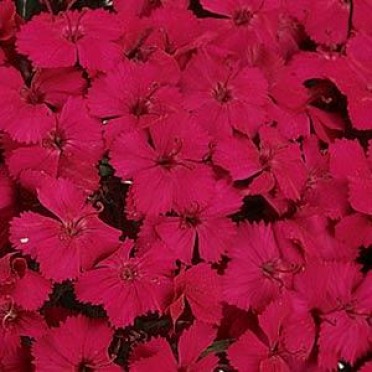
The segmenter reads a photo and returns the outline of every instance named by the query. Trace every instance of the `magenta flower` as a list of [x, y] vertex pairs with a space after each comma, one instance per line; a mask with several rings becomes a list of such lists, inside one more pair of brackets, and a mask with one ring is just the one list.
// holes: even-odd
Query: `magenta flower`
[[247, 310], [251, 308], [260, 312], [273, 301], [279, 298], [282, 292], [286, 287], [290, 288], [292, 284], [293, 276], [299, 269], [297, 265], [290, 262], [282, 255], [276, 242], [271, 225], [258, 224], [248, 225], [249, 224], [240, 226], [235, 243], [231, 247], [228, 254], [231, 259], [223, 279], [223, 297], [227, 303], [234, 305], [242, 309]]
[[100, 123], [89, 116], [85, 107], [85, 103], [82, 99], [76, 98], [70, 98], [63, 107], [61, 112], [54, 118], [54, 123], [40, 141], [34, 145], [30, 145], [26, 147], [19, 147], [10, 152], [7, 158], [7, 164], [13, 176], [19, 178], [24, 184], [28, 184], [27, 179], [30, 173], [25, 171], [31, 170], [45, 173], [55, 178], [60, 177], [72, 180], [76, 185], [80, 186], [89, 192], [98, 189], [99, 177], [96, 167], [103, 155], [104, 147]]
[[[97, 305], [102, 304], [108, 315], [110, 322], [117, 328], [132, 325], [135, 317], [152, 312], [163, 312], [172, 294], [172, 272], [174, 268], [171, 260], [167, 257], [160, 257], [152, 250], [131, 258], [132, 242], [126, 241], [119, 249], [106, 259], [100, 262], [92, 269], [82, 274], [75, 286], [77, 297], [80, 301]], [[143, 297], [143, 293], [148, 294]]]
[[[13, 219], [11, 223], [10, 239], [14, 247], [24, 253], [36, 259], [40, 264], [40, 270], [45, 277], [59, 282], [68, 279], [77, 278], [81, 272], [92, 267], [99, 258], [110, 253], [118, 247], [121, 232], [103, 223], [98, 217], [99, 212], [92, 206], [86, 203], [85, 195], [70, 181], [62, 179], [55, 180], [47, 178], [47, 183], [38, 189], [38, 197], [42, 205], [51, 213], [53, 217], [49, 217], [30, 211], [24, 212], [18, 217]], [[57, 263], [59, 268], [55, 270]]]
[[[95, 117], [108, 120], [106, 131], [107, 140], [109, 144], [122, 132], [127, 132], [135, 129], [146, 128], [155, 125], [163, 120], [167, 115], [180, 110], [181, 98], [178, 88], [168, 83], [164, 83], [164, 77], [160, 75], [159, 70], [150, 65], [138, 65], [131, 62], [119, 63], [115, 70], [113, 70], [105, 76], [95, 80], [93, 85], [89, 92], [88, 100], [88, 104], [90, 111]], [[166, 72], [162, 71], [162, 74], [168, 75], [168, 71]]]
[[156, 372], [160, 371], [169, 372], [173, 372], [185, 370], [192, 372], [201, 371], [212, 371], [216, 366], [218, 359], [214, 354], [210, 353], [204, 357], [202, 354], [212, 343], [216, 336], [216, 331], [212, 326], [199, 322], [195, 322], [191, 327], [183, 332], [178, 342], [177, 359], [167, 341], [161, 338], [154, 339], [144, 344], [137, 345], [132, 353], [130, 367], [130, 371], [137, 372], [145, 372], [150, 370]]
[[246, 67], [242, 68], [238, 65], [231, 65], [223, 61], [217, 54], [216, 56], [206, 53], [202, 53], [191, 61], [188, 67], [184, 72], [182, 80], [182, 89], [186, 96], [186, 106], [196, 117], [199, 122], [215, 137], [227, 136], [234, 129], [250, 136], [255, 135], [259, 127], [264, 123], [266, 115], [264, 106], [268, 103], [268, 84], [261, 71], [257, 68]]
[[[296, 368], [309, 356], [313, 348], [315, 337], [315, 324], [309, 313], [303, 312], [295, 312], [290, 299], [284, 297], [284, 301], [280, 300], [271, 304], [259, 318], [260, 333], [256, 334], [250, 330], [246, 331], [228, 350], [228, 357], [232, 365], [240, 371], [293, 371], [292, 366]], [[293, 331], [296, 327], [299, 331], [294, 338]]]
[[81, 94], [85, 84], [80, 72], [72, 68], [64, 69], [41, 70], [35, 73], [30, 84], [26, 85], [19, 72], [12, 68], [8, 67], [0, 67], [0, 97], [2, 104], [0, 108], [0, 129], [5, 131], [16, 141], [28, 143], [34, 143], [41, 140], [54, 124], [54, 120], [51, 108], [60, 108], [65, 102], [69, 96], [76, 96]]
[[11, 254], [8, 254], [0, 259], [0, 294], [10, 296], [14, 302], [15, 305], [21, 307], [27, 311], [35, 311], [42, 307], [45, 301], [47, 301], [52, 289], [51, 287], [51, 283], [38, 273], [28, 269], [26, 260], [23, 258], [15, 257]]
[[209, 151], [209, 139], [205, 132], [193, 121], [185, 115], [169, 116], [166, 121], [160, 122], [149, 129], [150, 137], [147, 139], [145, 132], [134, 131], [129, 133], [124, 133], [116, 139], [111, 148], [110, 157], [117, 174], [124, 180], [133, 179], [133, 194], [134, 202], [138, 211], [151, 215], [169, 211], [175, 206], [179, 208], [185, 208], [197, 200], [203, 202], [210, 198], [213, 180], [210, 168], [202, 162]]
[[32, 354], [34, 358], [34, 364], [37, 370], [41, 371], [84, 370], [90, 369], [108, 372], [115, 372], [122, 369], [113, 363], [108, 353], [108, 346], [113, 336], [113, 332], [103, 320], [91, 319], [81, 316], [76, 317], [70, 317], [62, 324], [57, 328], [52, 328], [46, 333], [44, 337], [38, 338], [32, 347]]
[[174, 253], [176, 257], [187, 263], [191, 263], [196, 240], [198, 243], [198, 251], [200, 256], [208, 261], [218, 261], [221, 255], [227, 251], [236, 233], [236, 227], [228, 217], [238, 211], [242, 203], [241, 196], [229, 185], [224, 182], [218, 182], [215, 187], [214, 194], [206, 205], [200, 204], [196, 201], [186, 209], [178, 211], [177, 216], [164, 217], [153, 227], [160, 237]]
[[103, 10], [94, 10], [84, 9], [80, 11], [72, 11], [62, 12], [55, 16], [44, 13], [34, 17], [31, 21], [23, 25], [17, 36], [17, 47], [19, 52], [28, 56], [37, 67], [65, 67], [74, 66], [77, 62], [82, 66], [91, 70], [106, 70], [111, 68], [120, 60], [120, 48], [115, 42], [121, 37], [120, 27], [117, 22], [116, 16]]
[[194, 318], [200, 321], [211, 324], [215, 324], [219, 323], [222, 317], [222, 306], [221, 279], [213, 269], [208, 264], [199, 264], [186, 270], [181, 271], [181, 273], [174, 278], [174, 298], [169, 308], [170, 314], [175, 323], [186, 309], [187, 303], [191, 310]]
[[3, 344], [11, 348], [14, 350], [20, 346], [20, 337], [40, 337], [46, 332], [47, 328], [44, 318], [36, 311], [29, 311], [24, 309], [15, 303], [13, 298], [9, 295], [0, 295], [0, 351]]

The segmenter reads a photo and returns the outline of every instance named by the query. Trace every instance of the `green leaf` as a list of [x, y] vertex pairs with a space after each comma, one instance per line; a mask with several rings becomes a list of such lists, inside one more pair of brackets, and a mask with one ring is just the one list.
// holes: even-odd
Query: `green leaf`
[[224, 340], [220, 340], [216, 341], [210, 346], [201, 354], [200, 358], [204, 358], [206, 356], [211, 353], [219, 353], [224, 352], [233, 341], [232, 339], [226, 339]]

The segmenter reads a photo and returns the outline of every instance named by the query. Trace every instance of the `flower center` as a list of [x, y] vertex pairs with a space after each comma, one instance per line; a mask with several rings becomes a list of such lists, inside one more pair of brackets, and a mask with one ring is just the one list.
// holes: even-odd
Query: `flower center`
[[214, 88], [212, 92], [212, 96], [219, 102], [223, 104], [228, 102], [232, 100], [232, 95], [231, 90], [226, 87], [226, 85], [220, 82], [218, 82], [215, 88]]
[[233, 21], [236, 26], [245, 26], [249, 24], [253, 16], [253, 15], [248, 9], [242, 8], [244, 9], [239, 9], [234, 12], [232, 17]]
[[27, 102], [29, 104], [36, 105], [40, 104], [44, 102], [45, 94], [44, 94], [40, 92], [35, 89], [29, 88], [25, 86], [21, 89], [21, 96], [25, 102]]
[[82, 227], [80, 224], [73, 221], [69, 221], [69, 222], [63, 224], [61, 228], [61, 232], [59, 236], [60, 240], [70, 240], [80, 235], [82, 231]]
[[192, 228], [194, 228], [201, 223], [201, 222], [198, 211], [197, 209], [196, 211], [190, 212], [189, 213], [182, 216], [181, 219], [180, 225], [181, 229]]
[[260, 164], [261, 164], [263, 168], [269, 168], [270, 166], [270, 162], [272, 159], [272, 151], [269, 150], [271, 149], [262, 149], [260, 153], [259, 158]]
[[163, 167], [163, 168], [170, 169], [177, 165], [177, 162], [174, 155], [169, 154], [165, 154], [167, 155], [160, 156], [157, 161], [157, 164]]
[[140, 46], [131, 50], [126, 56], [127, 58], [132, 60], [135, 62], [140, 62], [144, 63], [148, 61], [151, 56], [155, 51], [155, 47], [149, 46]]
[[84, 37], [84, 28], [80, 25], [68, 25], [64, 27], [62, 31], [63, 37], [69, 41], [70, 42], [75, 43]]
[[182, 139], [176, 137], [173, 141], [173, 145], [171, 149], [166, 153], [159, 156], [156, 162], [159, 165], [168, 170], [174, 167], [179, 164], [180, 164], [180, 159], [179, 161], [178, 155], [181, 151], [183, 145], [182, 140]]
[[138, 118], [144, 115], [150, 114], [149, 113], [150, 105], [150, 101], [146, 98], [139, 98], [131, 108], [130, 113]]
[[130, 283], [134, 281], [138, 278], [138, 272], [136, 268], [132, 264], [128, 263], [127, 263], [123, 265], [122, 270], [120, 275], [121, 279], [125, 282]]
[[42, 141], [43, 147], [55, 149], [61, 151], [66, 143], [66, 139], [64, 138], [64, 134], [58, 131], [53, 131], [49, 133], [49, 136]]

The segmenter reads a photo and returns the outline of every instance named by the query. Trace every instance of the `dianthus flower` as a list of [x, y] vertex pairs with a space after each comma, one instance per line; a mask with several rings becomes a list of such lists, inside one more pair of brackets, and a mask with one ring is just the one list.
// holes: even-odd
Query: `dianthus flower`
[[191, 263], [196, 242], [198, 242], [198, 251], [200, 256], [208, 261], [218, 261], [221, 255], [227, 251], [229, 246], [236, 231], [235, 225], [227, 216], [237, 212], [242, 204], [242, 197], [231, 186], [224, 182], [217, 182], [215, 188], [214, 192], [207, 205], [199, 204], [197, 200], [188, 207], [177, 211], [177, 215], [164, 217], [155, 226], [155, 230], [166, 244], [174, 251], [176, 257], [187, 263]]
[[234, 129], [251, 136], [256, 135], [258, 128], [265, 122], [265, 106], [268, 102], [267, 92], [268, 86], [266, 79], [258, 68], [248, 67], [243, 67], [225, 62], [217, 55], [213, 55], [207, 52], [202, 52], [191, 60], [182, 77], [182, 89], [185, 94], [185, 105], [197, 118], [199, 123], [215, 137], [222, 137], [231, 133]]
[[106, 70], [112, 68], [120, 58], [120, 48], [115, 42], [120, 38], [121, 32], [115, 15], [101, 9], [91, 10], [86, 8], [81, 11], [67, 11], [54, 15], [43, 13], [32, 18], [32, 20], [23, 25], [17, 36], [17, 47], [19, 52], [28, 56], [36, 67], [65, 67], [74, 66], [77, 62], [85, 68], [93, 70]]
[[38, 337], [43, 335], [47, 328], [44, 318], [36, 311], [29, 311], [24, 309], [15, 303], [13, 298], [9, 295], [0, 295], [0, 348], [2, 343], [14, 349], [20, 346], [20, 337]]
[[369, 323], [372, 315], [372, 308], [370, 292], [372, 276], [367, 274], [364, 278], [357, 265], [350, 262], [320, 262], [314, 261], [300, 274], [295, 279], [295, 289], [305, 308], [318, 313], [321, 319], [320, 334], [318, 342], [320, 353], [320, 365], [326, 368], [331, 368], [336, 365], [338, 360], [343, 360], [353, 364], [357, 359], [365, 354], [369, 350], [372, 334], [371, 327]]
[[240, 371], [293, 371], [292, 367], [296, 367], [310, 355], [315, 341], [315, 324], [309, 313], [305, 312], [295, 312], [287, 298], [272, 303], [259, 318], [259, 324], [261, 328], [261, 334], [256, 334], [249, 330], [247, 331], [229, 348], [227, 353], [232, 365]]
[[222, 306], [221, 279], [213, 269], [207, 264], [202, 263], [187, 269], [183, 269], [180, 274], [175, 277], [174, 282], [174, 298], [169, 308], [170, 314], [174, 322], [182, 316], [188, 304], [195, 319], [206, 323], [215, 324], [219, 323], [222, 317]]
[[177, 88], [171, 84], [164, 82], [164, 76], [168, 75], [166, 71], [161, 71], [162, 77], [158, 69], [149, 65], [139, 65], [132, 62], [123, 62], [118, 65], [116, 69], [104, 76], [95, 80], [92, 87], [89, 92], [88, 101], [89, 108], [92, 115], [101, 119], [108, 120], [106, 134], [109, 144], [121, 131], [126, 132], [136, 129], [146, 128], [156, 124], [165, 118], [168, 114], [180, 110], [181, 96]]
[[271, 225], [265, 225], [261, 223], [251, 225], [247, 224], [239, 227], [238, 235], [235, 242], [231, 246], [228, 255], [231, 259], [223, 277], [223, 297], [227, 303], [234, 305], [242, 309], [247, 310], [251, 308], [260, 312], [273, 301], [279, 298], [283, 290], [291, 287], [294, 275], [299, 271], [300, 267], [283, 257], [276, 242]]
[[121, 371], [120, 367], [114, 364], [108, 353], [108, 347], [113, 336], [113, 332], [103, 320], [90, 319], [80, 315], [76, 317], [70, 317], [62, 324], [57, 328], [52, 328], [46, 333], [44, 337], [37, 338], [32, 347], [32, 353], [36, 370], [43, 372], [72, 371], [72, 370], [81, 371], [97, 370], [107, 372], [116, 372]]
[[98, 171], [96, 167], [103, 154], [104, 146], [101, 126], [99, 122], [89, 116], [86, 109], [85, 101], [79, 98], [70, 97], [62, 109], [62, 110], [54, 119], [53, 125], [49, 127], [47, 132], [37, 144], [16, 148], [8, 154], [6, 161], [12, 175], [27, 184], [27, 175], [30, 173], [25, 170], [32, 170], [40, 172], [44, 172], [48, 175], [56, 178], [61, 177], [70, 179], [77, 185], [88, 191], [93, 191], [98, 187], [99, 179]]
[[133, 324], [135, 317], [152, 312], [163, 312], [172, 294], [172, 275], [173, 265], [170, 257], [160, 256], [153, 250], [131, 257], [132, 242], [126, 241], [119, 249], [106, 259], [100, 262], [93, 268], [82, 274], [75, 286], [76, 295], [80, 301], [96, 305], [101, 304], [105, 309], [112, 324], [118, 328]]
[[103, 256], [111, 253], [118, 245], [121, 232], [103, 223], [98, 217], [99, 211], [87, 203], [84, 193], [70, 181], [62, 179], [55, 180], [47, 178], [45, 184], [38, 189], [38, 197], [41, 204], [51, 213], [53, 217], [49, 217], [30, 211], [21, 213], [20, 217], [14, 218], [11, 223], [10, 239], [14, 247], [24, 253], [36, 259], [40, 264], [40, 270], [45, 277], [56, 281], [61, 281], [78, 277], [82, 270], [86, 270], [92, 267], [97, 260]]
[[297, 17], [299, 21], [303, 24], [306, 31], [314, 41], [318, 43], [333, 46], [344, 43], [347, 39], [349, 30], [349, 20], [351, 9], [350, 3], [336, 0], [317, 1], [305, 0], [298, 1], [294, 0], [289, 0], [289, 9], [293, 15]]
[[343, 217], [336, 227], [336, 236], [348, 245], [355, 248], [362, 246], [369, 246], [372, 242], [372, 225], [370, 217], [372, 210], [370, 204], [370, 197], [372, 181], [372, 169], [370, 160], [370, 156], [367, 158], [362, 148], [358, 142], [344, 139], [336, 142], [330, 146], [330, 171], [334, 178], [342, 182], [348, 187], [349, 195], [348, 200], [355, 212], [347, 215]]
[[0, 99], [2, 103], [0, 107], [0, 129], [5, 131], [10, 135], [12, 139], [21, 142], [30, 143], [34, 143], [41, 140], [48, 130], [53, 126], [54, 120], [51, 108], [60, 109], [69, 96], [76, 96], [81, 94], [85, 85], [81, 72], [73, 68], [44, 70], [39, 70], [34, 74], [30, 83], [26, 84], [18, 71], [13, 68], [7, 67], [0, 67]]
[[166, 120], [158, 123], [150, 128], [148, 137], [145, 132], [135, 131], [124, 133], [117, 138], [111, 147], [110, 158], [118, 176], [124, 180], [133, 179], [133, 186], [132, 193], [135, 206], [138, 211], [151, 215], [169, 211], [175, 206], [179, 208], [184, 208], [192, 204], [194, 200], [205, 202], [211, 195], [211, 191], [214, 183], [210, 168], [202, 162], [209, 151], [209, 137], [196, 123], [187, 116], [182, 114], [169, 116]]
[[0, 294], [11, 296], [15, 304], [29, 311], [35, 311], [42, 307], [51, 291], [51, 283], [36, 272], [28, 269], [26, 260], [24, 258], [16, 257], [12, 254], [8, 254], [0, 259]]
[[177, 354], [177, 358], [175, 357], [170, 346], [166, 340], [161, 338], [154, 339], [144, 344], [137, 345], [131, 355], [130, 372], [145, 372], [149, 371], [160, 372], [174, 372], [186, 370], [189, 371], [213, 371], [217, 364], [218, 359], [213, 353], [203, 354], [212, 343], [216, 336], [216, 331], [212, 326], [199, 322], [195, 322], [191, 327], [183, 332], [178, 342]]
[[[249, 138], [240, 137], [227, 137], [217, 142], [216, 149], [213, 156], [214, 162], [218, 165], [229, 171], [235, 180], [244, 179], [254, 176], [256, 176], [248, 187], [248, 193], [255, 194], [260, 194], [267, 198], [270, 198], [269, 192], [277, 187], [284, 196], [286, 198], [290, 200], [298, 200], [306, 181], [307, 173], [301, 154], [299, 146], [286, 140], [277, 129], [269, 127], [262, 127], [259, 132], [260, 138], [260, 149], [259, 151]], [[241, 159], [235, 163], [235, 159]]]

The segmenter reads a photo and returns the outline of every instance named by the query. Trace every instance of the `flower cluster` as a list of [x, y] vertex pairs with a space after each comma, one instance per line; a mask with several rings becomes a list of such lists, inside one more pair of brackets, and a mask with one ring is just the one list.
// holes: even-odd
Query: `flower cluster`
[[372, 274], [371, 267], [372, 219], [372, 3], [368, 0], [116, 0], [97, 8], [88, 1], [42, 1], [30, 18], [10, 0], [0, 1], [0, 371], [158, 371], [325, 372], [348, 368], [365, 372], [372, 371]]

